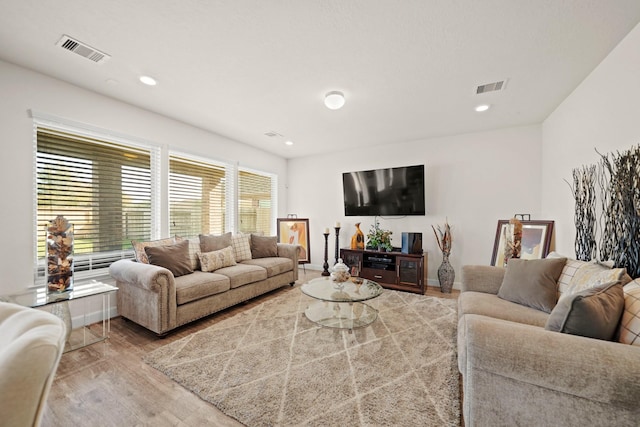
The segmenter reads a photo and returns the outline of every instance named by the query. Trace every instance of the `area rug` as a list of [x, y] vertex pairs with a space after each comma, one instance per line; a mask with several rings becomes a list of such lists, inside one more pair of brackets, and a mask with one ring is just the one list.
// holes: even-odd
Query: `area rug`
[[200, 331], [157, 349], [146, 356], [145, 361], [229, 416], [249, 426], [458, 426], [460, 422], [459, 378], [456, 363], [456, 301], [388, 290], [368, 304], [379, 310], [378, 319], [367, 327], [350, 331], [322, 328], [307, 320], [303, 310], [314, 300], [294, 289]]

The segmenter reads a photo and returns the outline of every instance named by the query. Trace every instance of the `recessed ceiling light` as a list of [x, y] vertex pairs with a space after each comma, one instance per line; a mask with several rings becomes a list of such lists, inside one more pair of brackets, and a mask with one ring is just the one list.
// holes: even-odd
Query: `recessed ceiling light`
[[154, 78], [149, 76], [144, 75], [139, 77], [140, 82], [141, 82], [146, 85], [153, 86], [154, 86], [158, 83], [157, 82]]
[[343, 93], [339, 91], [330, 91], [325, 96], [325, 103], [326, 107], [330, 109], [335, 110], [339, 109], [344, 106], [345, 102], [345, 98]]
[[490, 107], [490, 105], [486, 104], [482, 104], [484, 105], [479, 105], [475, 107], [475, 111], [478, 112], [482, 112], [487, 111]]
[[285, 145], [290, 146], [294, 145], [293, 144], [293, 142], [289, 140], [287, 140], [286, 142], [285, 140]]

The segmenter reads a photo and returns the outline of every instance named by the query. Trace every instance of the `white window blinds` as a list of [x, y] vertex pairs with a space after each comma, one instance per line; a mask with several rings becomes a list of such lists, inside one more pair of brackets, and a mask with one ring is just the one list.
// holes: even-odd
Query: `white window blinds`
[[151, 171], [152, 155], [151, 150], [69, 133], [37, 126], [36, 133], [37, 240], [37, 254], [40, 266], [45, 254], [45, 224], [59, 215], [65, 216], [74, 226], [74, 270], [78, 271], [105, 268], [115, 259], [131, 256], [131, 240], [149, 240], [152, 236], [152, 175]]
[[277, 180], [275, 175], [240, 169], [238, 173], [238, 203], [239, 231], [245, 233], [258, 232], [262, 232], [266, 235], [274, 235], [275, 233], [272, 228], [275, 221], [275, 217], [277, 194]]
[[170, 231], [171, 235], [179, 235], [185, 237], [194, 237], [200, 234], [221, 234], [225, 232], [227, 199], [227, 166], [188, 158], [172, 153], [169, 157], [169, 201]]

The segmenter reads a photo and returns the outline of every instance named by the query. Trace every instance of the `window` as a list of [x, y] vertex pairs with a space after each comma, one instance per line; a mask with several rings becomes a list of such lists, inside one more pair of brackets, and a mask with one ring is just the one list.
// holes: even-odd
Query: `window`
[[258, 172], [246, 170], [240, 170], [238, 174], [238, 215], [239, 231], [244, 233], [257, 232], [262, 232], [266, 235], [273, 235], [272, 226], [275, 222], [275, 202], [277, 199], [277, 180], [276, 176]]
[[227, 220], [227, 193], [228, 189], [227, 180], [228, 166], [221, 164], [216, 164], [195, 160], [172, 154], [169, 158], [169, 208], [170, 234], [186, 237], [194, 237], [200, 234], [221, 234], [225, 232]]
[[148, 148], [141, 148], [37, 126], [36, 133], [36, 166], [37, 240], [38, 276], [44, 276], [45, 228], [47, 223], [59, 215], [65, 216], [74, 226], [74, 271], [104, 269], [115, 259], [132, 256], [131, 240], [149, 240], [152, 236], [153, 223], [152, 188], [152, 151]]

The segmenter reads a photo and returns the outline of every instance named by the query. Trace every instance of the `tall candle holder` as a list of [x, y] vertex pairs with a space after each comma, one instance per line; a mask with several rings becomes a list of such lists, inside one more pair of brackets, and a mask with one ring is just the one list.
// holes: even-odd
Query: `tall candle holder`
[[336, 238], [335, 243], [335, 262], [338, 263], [339, 255], [339, 236], [340, 228], [342, 227], [336, 226], [335, 229], [335, 234]]
[[324, 257], [323, 272], [320, 274], [323, 276], [329, 276], [330, 274], [328, 270], [329, 266], [328, 261], [328, 238], [329, 234], [328, 230], [330, 229], [326, 228], [327, 232], [323, 233], [325, 241], [324, 246]]

